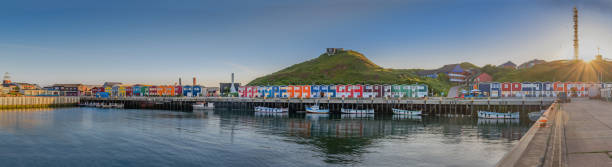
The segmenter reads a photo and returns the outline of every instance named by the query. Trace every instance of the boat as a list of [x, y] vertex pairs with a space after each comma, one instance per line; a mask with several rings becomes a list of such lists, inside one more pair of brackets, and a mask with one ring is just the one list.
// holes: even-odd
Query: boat
[[289, 114], [286, 112], [276, 112], [278, 113], [270, 112], [256, 112], [253, 114], [257, 117], [276, 117], [274, 118], [281, 117], [288, 117]]
[[124, 104], [116, 103], [112, 104], [111, 103], [111, 108], [124, 108]]
[[276, 113], [279, 113], [288, 112], [288, 108], [275, 108], [265, 107], [257, 106], [259, 107], [255, 107], [254, 110], [257, 112]]
[[422, 113], [422, 111], [418, 110], [407, 110], [392, 108], [393, 114], [406, 115], [421, 115]]
[[212, 110], [216, 107], [214, 107], [214, 103], [207, 103], [207, 105], [204, 105], [204, 103], [200, 103], [192, 105], [194, 111], [195, 110]]
[[349, 109], [341, 108], [341, 113], [346, 114], [374, 114], [374, 109], [365, 109], [361, 110], [357, 109]]
[[483, 111], [478, 111], [478, 117], [481, 118], [501, 119], [519, 119], [519, 112], [500, 113], [497, 112]]
[[399, 114], [394, 114], [393, 116], [392, 114], [392, 119], [395, 120], [421, 120], [422, 118], [423, 117], [419, 115], [415, 115]]
[[105, 108], [110, 108], [113, 106], [110, 104], [102, 104], [102, 106], [100, 107]]
[[537, 121], [540, 117], [546, 110], [542, 110], [539, 112], [532, 112], [528, 113], [528, 115], [529, 119], [533, 121]]
[[319, 105], [314, 105], [310, 106], [305, 106], [306, 112], [309, 113], [323, 114], [327, 114], [329, 113], [329, 109], [321, 109]]
[[375, 114], [342, 114], [340, 115], [341, 117], [339, 118], [344, 119], [354, 119], [361, 120], [366, 119], [368, 120], [373, 119], [375, 118]]

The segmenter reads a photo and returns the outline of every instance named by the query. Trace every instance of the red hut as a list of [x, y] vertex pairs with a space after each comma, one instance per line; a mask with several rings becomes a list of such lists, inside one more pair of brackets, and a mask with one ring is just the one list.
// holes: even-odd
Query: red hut
[[352, 94], [354, 98], [362, 98], [363, 96], [363, 86], [361, 85], [353, 85], [352, 88]]
[[128, 86], [124, 89], [126, 90], [126, 96], [133, 96], [133, 87], [132, 86]]
[[512, 95], [513, 96], [521, 96], [522, 88], [522, 84], [518, 82], [514, 82], [513, 84], [512, 82], [512, 89], [511, 87]]
[[347, 97], [346, 93], [345, 95], [346, 89], [345, 85], [336, 85], [336, 97]]
[[501, 84], [502, 94], [503, 97], [507, 97], [511, 96], [512, 88], [512, 84], [507, 82]]
[[176, 96], [180, 96], [184, 93], [181, 92], [183, 92], [182, 87], [183, 86], [174, 86], [174, 95]]
[[353, 88], [352, 86], [354, 85], [345, 85], [345, 93], [347, 98], [353, 98]]

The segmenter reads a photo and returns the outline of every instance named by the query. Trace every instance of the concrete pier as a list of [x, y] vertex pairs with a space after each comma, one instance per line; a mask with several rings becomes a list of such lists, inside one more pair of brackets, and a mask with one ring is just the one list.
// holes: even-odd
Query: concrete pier
[[79, 102], [79, 97], [0, 97], [0, 109], [9, 109], [32, 108], [56, 107], [68, 106], [76, 106]]
[[418, 99], [388, 99], [384, 98], [364, 99], [343, 99], [335, 98], [329, 99], [325, 98], [305, 99], [290, 99], [272, 98], [268, 99], [256, 98], [231, 98], [209, 97], [130, 97], [104, 98], [82, 97], [80, 102], [89, 103], [120, 103], [124, 104], [126, 108], [142, 108], [175, 109], [190, 110], [192, 104], [199, 102], [207, 102], [214, 103], [215, 107], [219, 108], [251, 110], [256, 106], [289, 108], [289, 112], [295, 112], [304, 111], [305, 106], [317, 104], [324, 108], [328, 108], [332, 112], [340, 112], [341, 108], [368, 109], [374, 109], [376, 113], [390, 113], [392, 108], [415, 110], [421, 110], [425, 113], [438, 114], [456, 114], [473, 115], [479, 110], [483, 110], [503, 112], [510, 111], [530, 111], [546, 109], [549, 105], [553, 103], [554, 99], [548, 98], [503, 99], [462, 99], [440, 98]]
[[[604, 166], [612, 166], [612, 103], [598, 100], [578, 99], [572, 99], [571, 103], [553, 105], [546, 113], [523, 137], [514, 149], [503, 157], [499, 162], [497, 166]], [[546, 119], [546, 124], [540, 123]]]

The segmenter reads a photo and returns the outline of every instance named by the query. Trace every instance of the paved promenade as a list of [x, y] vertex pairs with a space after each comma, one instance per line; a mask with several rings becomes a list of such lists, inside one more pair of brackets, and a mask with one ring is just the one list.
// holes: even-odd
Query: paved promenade
[[565, 117], [564, 122], [567, 163], [570, 167], [587, 166], [612, 166], [612, 103], [594, 100], [576, 99], [570, 103], [562, 105], [561, 110]]
[[552, 167], [567, 166], [574, 167], [593, 166], [612, 167], [612, 103], [598, 100], [578, 99], [572, 99], [572, 102], [558, 105], [554, 105], [537, 121], [547, 120], [546, 124], [537, 123], [522, 137], [520, 141], [514, 149], [506, 155], [498, 162], [497, 166], [535, 166]]

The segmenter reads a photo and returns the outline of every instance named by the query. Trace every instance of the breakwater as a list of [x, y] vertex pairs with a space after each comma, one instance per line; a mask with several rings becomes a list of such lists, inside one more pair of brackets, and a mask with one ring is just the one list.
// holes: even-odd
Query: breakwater
[[79, 97], [0, 97], [0, 109], [8, 109], [31, 108], [38, 108], [53, 107], [76, 106], [79, 102]]

